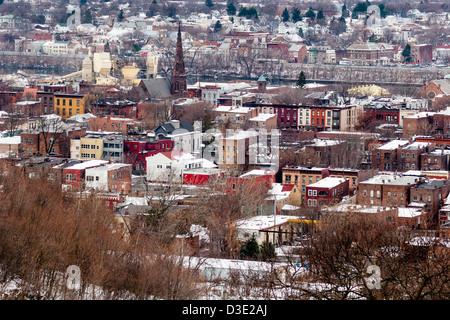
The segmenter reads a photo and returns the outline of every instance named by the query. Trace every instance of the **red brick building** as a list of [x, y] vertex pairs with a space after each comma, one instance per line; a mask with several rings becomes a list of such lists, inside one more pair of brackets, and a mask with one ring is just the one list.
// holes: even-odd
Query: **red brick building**
[[259, 169], [255, 169], [243, 174], [238, 177], [226, 177], [226, 194], [236, 194], [242, 192], [244, 192], [250, 196], [254, 192], [259, 194], [270, 189], [275, 181], [275, 172], [267, 170]]
[[100, 160], [90, 160], [81, 163], [75, 164], [71, 166], [63, 168], [62, 177], [62, 184], [63, 190], [68, 191], [80, 191], [84, 190], [84, 185], [85, 173], [86, 169], [104, 165], [108, 164], [108, 161]]
[[349, 193], [349, 180], [345, 178], [331, 177], [327, 177], [315, 183], [306, 186], [306, 205], [309, 207], [314, 207], [324, 205], [328, 205], [334, 203], [340, 202], [345, 195], [346, 197]]
[[384, 175], [377, 175], [367, 180], [359, 182], [357, 198], [357, 204], [363, 205], [386, 206], [391, 206], [406, 207], [410, 202], [410, 189], [420, 181], [420, 176], [411, 176], [403, 175], [405, 176], [382, 174]]

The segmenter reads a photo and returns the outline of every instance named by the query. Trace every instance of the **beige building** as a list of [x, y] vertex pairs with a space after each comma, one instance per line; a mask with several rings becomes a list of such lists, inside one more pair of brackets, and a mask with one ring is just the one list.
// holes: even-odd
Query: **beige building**
[[98, 137], [82, 137], [84, 138], [80, 138], [80, 159], [85, 160], [101, 160], [103, 156], [103, 139], [102, 139]]
[[250, 162], [249, 150], [249, 146], [256, 143], [258, 135], [256, 131], [241, 131], [237, 133], [229, 136], [222, 137], [219, 141], [219, 169], [224, 169], [235, 172], [239, 172], [249, 168]]

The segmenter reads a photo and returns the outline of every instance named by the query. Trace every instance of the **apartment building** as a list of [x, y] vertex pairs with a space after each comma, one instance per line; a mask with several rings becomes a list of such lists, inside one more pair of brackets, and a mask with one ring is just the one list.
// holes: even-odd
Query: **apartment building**
[[315, 207], [340, 202], [343, 198], [349, 194], [349, 180], [345, 178], [333, 177], [327, 177], [316, 182], [306, 186], [306, 203], [307, 207]]
[[282, 184], [293, 184], [297, 185], [301, 193], [301, 200], [303, 204], [306, 199], [306, 186], [313, 183], [317, 182], [329, 176], [329, 168], [310, 167], [292, 166], [282, 167]]
[[397, 160], [397, 149], [401, 147], [409, 144], [408, 140], [401, 139], [397, 139], [388, 142], [372, 150], [372, 169], [392, 171], [397, 170], [398, 161]]
[[54, 113], [59, 116], [64, 120], [74, 115], [79, 114], [85, 114], [85, 99], [86, 95], [82, 94], [55, 93], [54, 94]]
[[385, 174], [379, 174], [367, 180], [359, 182], [357, 198], [357, 204], [363, 205], [388, 206], [392, 206], [405, 207], [409, 205], [410, 201], [410, 189], [420, 181], [421, 177], [412, 175], [408, 176], [404, 176]]

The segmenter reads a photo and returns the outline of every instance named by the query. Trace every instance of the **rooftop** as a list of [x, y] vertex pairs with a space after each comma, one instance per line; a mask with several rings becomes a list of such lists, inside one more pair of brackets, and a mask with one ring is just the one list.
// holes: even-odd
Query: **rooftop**
[[377, 148], [379, 150], [394, 150], [398, 148], [402, 147], [410, 143], [409, 142], [408, 140], [398, 139], [400, 140], [393, 140]]
[[331, 177], [327, 177], [325, 178], [318, 181], [318, 182], [307, 185], [307, 188], [313, 187], [314, 188], [333, 188], [345, 182], [346, 180], [345, 178]]
[[402, 176], [396, 175], [380, 174], [382, 175], [377, 175], [367, 180], [359, 182], [361, 184], [374, 184], [383, 185], [381, 184], [388, 185], [415, 185], [419, 180], [419, 176], [409, 175], [411, 176]]

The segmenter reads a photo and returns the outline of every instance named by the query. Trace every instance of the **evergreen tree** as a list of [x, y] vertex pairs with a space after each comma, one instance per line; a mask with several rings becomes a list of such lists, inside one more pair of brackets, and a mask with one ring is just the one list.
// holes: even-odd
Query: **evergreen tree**
[[121, 22], [123, 21], [124, 17], [123, 9], [120, 9], [120, 11], [118, 17], [118, 21]]
[[411, 48], [410, 44], [406, 44], [405, 48], [403, 49], [402, 54], [403, 57], [405, 62], [411, 62]]
[[298, 35], [299, 33], [299, 36], [303, 38], [304, 37], [304, 33], [302, 28], [299, 28]]
[[248, 259], [255, 260], [257, 259], [259, 254], [260, 254], [260, 248], [258, 244], [254, 235], [244, 243], [241, 247], [240, 251], [240, 255], [241, 259]]
[[301, 71], [297, 80], [296, 85], [297, 87], [302, 88], [306, 85], [306, 77], [303, 71]]
[[246, 7], [241, 7], [239, 12], [238, 16], [243, 16], [247, 18], [248, 19], [258, 19], [258, 14], [256, 9], [254, 8], [256, 7], [251, 7], [250, 9], [244, 8]]
[[274, 259], [276, 257], [275, 248], [274, 244], [270, 242], [266, 241], [264, 241], [260, 247], [260, 255], [259, 253], [260, 260], [265, 261], [270, 261]]
[[233, 16], [236, 14], [237, 10], [234, 4], [232, 3], [234, 2], [230, 2], [227, 6], [227, 14]]
[[317, 15], [316, 19], [324, 19], [325, 17], [322, 10], [319, 10]]
[[92, 23], [92, 15], [90, 10], [88, 8], [84, 13], [83, 17], [82, 18], [82, 23]]
[[220, 20], [217, 20], [214, 27], [214, 32], [217, 32], [221, 30], [222, 28], [222, 26]]
[[316, 15], [312, 8], [313, 7], [309, 7], [308, 11], [306, 12], [305, 16], [309, 18], [313, 21], [316, 17]]
[[211, 1], [213, 0], [205, 0], [205, 4], [208, 8], [212, 8], [214, 5], [215, 4]]
[[352, 19], [356, 19], [357, 18], [359, 13], [363, 13], [367, 12], [367, 9], [370, 4], [367, 0], [366, 2], [361, 2], [357, 3], [357, 4], [353, 10], [352, 15]]
[[287, 9], [288, 8], [285, 8], [282, 13], [282, 21], [285, 22], [289, 21], [290, 17], [289, 13]]
[[302, 20], [301, 13], [299, 9], [298, 8], [294, 8], [292, 12], [292, 21], [295, 23]]

